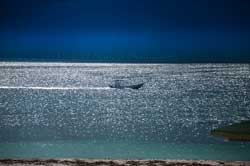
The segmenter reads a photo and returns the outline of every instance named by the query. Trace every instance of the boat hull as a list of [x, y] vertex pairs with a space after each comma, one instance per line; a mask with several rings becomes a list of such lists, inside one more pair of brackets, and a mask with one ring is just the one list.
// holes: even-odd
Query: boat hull
[[110, 88], [123, 89], [125, 88], [138, 89], [140, 88], [145, 84], [143, 83], [134, 85], [123, 86], [119, 86], [109, 85]]

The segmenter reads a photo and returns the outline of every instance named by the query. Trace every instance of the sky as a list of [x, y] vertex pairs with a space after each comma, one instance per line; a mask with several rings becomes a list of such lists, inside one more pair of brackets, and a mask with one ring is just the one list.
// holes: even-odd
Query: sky
[[0, 0], [0, 61], [58, 61], [81, 62], [115, 62], [170, 63], [174, 62], [179, 63], [202, 62], [208, 63], [213, 62], [217, 62], [250, 63], [250, 0], [21, 0]]

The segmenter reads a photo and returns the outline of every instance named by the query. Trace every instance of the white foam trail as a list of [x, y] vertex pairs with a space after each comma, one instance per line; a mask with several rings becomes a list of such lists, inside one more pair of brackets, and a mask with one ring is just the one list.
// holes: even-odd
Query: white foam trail
[[107, 90], [112, 88], [106, 87], [33, 87], [17, 86], [0, 86], [0, 89], [26, 89], [41, 90], [78, 90], [85, 89], [100, 90]]

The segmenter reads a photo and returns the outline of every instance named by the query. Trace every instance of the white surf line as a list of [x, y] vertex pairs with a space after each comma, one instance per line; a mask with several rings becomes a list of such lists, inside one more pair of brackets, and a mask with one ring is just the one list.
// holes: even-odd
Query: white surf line
[[108, 87], [33, 87], [17, 86], [0, 86], [0, 89], [26, 89], [41, 90], [75, 90], [88, 89], [99, 90], [103, 90], [112, 89]]

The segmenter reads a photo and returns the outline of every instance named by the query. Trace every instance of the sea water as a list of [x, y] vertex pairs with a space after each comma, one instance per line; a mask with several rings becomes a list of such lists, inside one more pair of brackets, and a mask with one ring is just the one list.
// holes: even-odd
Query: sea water
[[[0, 62], [0, 158], [90, 158], [113, 159], [203, 159], [226, 160], [250, 160], [250, 143], [244, 142], [226, 142], [221, 138], [211, 136], [210, 131], [219, 127], [250, 119], [250, 64], [148, 64], [62, 63], [22, 63]], [[122, 80], [130, 85], [140, 83], [145, 83], [140, 90], [126, 89], [113, 89], [108, 87], [117, 79]]]

